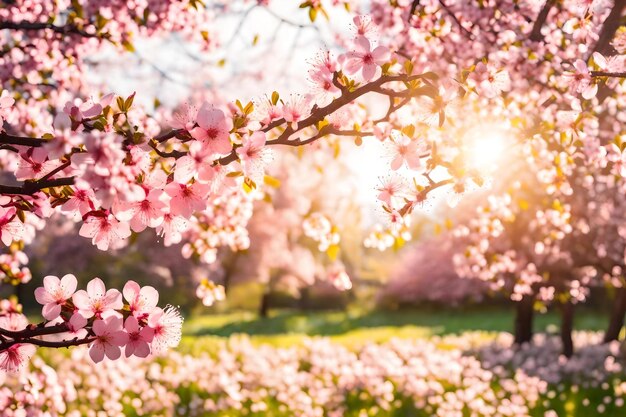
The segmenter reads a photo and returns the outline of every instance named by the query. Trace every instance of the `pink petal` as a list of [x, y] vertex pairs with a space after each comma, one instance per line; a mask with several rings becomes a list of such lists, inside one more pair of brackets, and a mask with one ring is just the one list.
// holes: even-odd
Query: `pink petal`
[[357, 51], [364, 53], [369, 53], [371, 49], [371, 46], [369, 40], [364, 36], [358, 36], [355, 40], [355, 44]]
[[108, 327], [105, 321], [100, 319], [97, 319], [93, 322], [92, 329], [95, 335], [100, 336], [108, 333]]
[[116, 360], [120, 358], [121, 354], [121, 351], [118, 345], [107, 344], [105, 347], [105, 354], [108, 358], [112, 360]]
[[130, 333], [135, 333], [139, 331], [139, 325], [137, 319], [133, 316], [129, 316], [126, 320], [124, 327], [127, 332]]
[[144, 301], [144, 308], [152, 310], [157, 305], [159, 298], [159, 293], [154, 287], [150, 286], [146, 286], [141, 289], [140, 294]]
[[34, 293], [36, 300], [38, 303], [43, 305], [54, 302], [55, 301], [50, 295], [48, 291], [43, 287], [39, 287], [35, 289]]
[[142, 358], [146, 358], [150, 353], [150, 348], [147, 342], [138, 342], [135, 347], [134, 354], [136, 356]]
[[93, 298], [100, 297], [104, 296], [106, 292], [105, 284], [100, 278], [96, 277], [90, 281], [87, 285], [87, 292], [89, 296]]
[[116, 331], [111, 334], [110, 337], [111, 343], [115, 345], [116, 346], [122, 346], [128, 343], [129, 338], [128, 333], [125, 332], [120, 330], [121, 331]]
[[44, 305], [42, 311], [42, 316], [47, 320], [53, 320], [60, 316], [61, 310], [61, 305], [56, 303], [49, 303]]
[[66, 299], [70, 298], [76, 290], [77, 286], [77, 281], [76, 277], [72, 274], [67, 274], [62, 277], [60, 284], [63, 289], [63, 297]]
[[363, 66], [362, 75], [364, 80], [367, 81], [371, 80], [375, 75], [378, 67], [374, 64], [366, 64]]
[[44, 277], [43, 280], [44, 287], [49, 291], [53, 291], [57, 289], [59, 287], [60, 281], [58, 277], [49, 275]]
[[124, 297], [130, 304], [134, 303], [136, 298], [138, 295], [140, 291], [140, 286], [134, 281], [130, 280], [125, 284], [123, 288], [123, 292], [122, 292]]
[[381, 65], [387, 62], [390, 58], [390, 53], [389, 49], [383, 46], [377, 46], [372, 52], [372, 56], [377, 64]]
[[102, 343], [96, 340], [92, 344], [89, 350], [89, 355], [92, 360], [96, 363], [97, 363], [101, 362], [104, 358], [105, 351], [104, 347]]
[[84, 314], [87, 319], [93, 316], [93, 312], [90, 311], [91, 304], [89, 296], [85, 290], [79, 290], [72, 296], [72, 300], [75, 306], [80, 310], [82, 314]]
[[111, 289], [106, 292], [104, 299], [104, 303], [109, 309], [113, 309], [117, 310], [123, 308], [123, 304], [122, 295], [117, 289]]

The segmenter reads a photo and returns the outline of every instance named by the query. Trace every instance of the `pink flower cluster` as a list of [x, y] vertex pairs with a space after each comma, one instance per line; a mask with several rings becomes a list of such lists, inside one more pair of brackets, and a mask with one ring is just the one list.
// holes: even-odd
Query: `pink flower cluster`
[[119, 359], [123, 348], [125, 357], [135, 356], [144, 358], [153, 353], [161, 353], [171, 347], [177, 346], [181, 338], [182, 318], [177, 310], [170, 306], [163, 309], [157, 306], [159, 294], [152, 286], [140, 287], [135, 281], [127, 281], [121, 294], [117, 289], [107, 289], [101, 279], [95, 278], [88, 283], [86, 290], [77, 290], [77, 278], [69, 273], [60, 279], [54, 276], [44, 276], [43, 285], [35, 290], [35, 299], [43, 305], [42, 314], [46, 321], [38, 326], [30, 325], [24, 316], [16, 312], [11, 312], [1, 317], [0, 332], [4, 337], [0, 343], [0, 365], [3, 370], [14, 372], [25, 366], [37, 345], [58, 347], [88, 344], [90, 358], [97, 363], [102, 361], [105, 357], [112, 360]]

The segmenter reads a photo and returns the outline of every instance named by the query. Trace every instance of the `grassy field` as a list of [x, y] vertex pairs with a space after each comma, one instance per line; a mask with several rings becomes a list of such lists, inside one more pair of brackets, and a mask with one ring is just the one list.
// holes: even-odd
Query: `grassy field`
[[[322, 336], [329, 337], [335, 341], [350, 346], [356, 346], [370, 341], [381, 342], [393, 337], [406, 338], [424, 338], [435, 335], [457, 334], [473, 330], [489, 332], [512, 331], [514, 318], [512, 309], [491, 308], [476, 310], [415, 310], [387, 312], [383, 311], [370, 312], [354, 310], [343, 312], [301, 312], [285, 310], [275, 311], [267, 318], [259, 318], [254, 313], [248, 312], [198, 316], [187, 319], [185, 323], [182, 350], [188, 352], [212, 351], [230, 336], [241, 334], [249, 335], [254, 344], [266, 343], [275, 346], [287, 346], [300, 343], [307, 336]], [[577, 313], [575, 321], [575, 330], [603, 330], [607, 323], [607, 317], [597, 312], [582, 310]], [[549, 313], [536, 316], [534, 327], [537, 332], [557, 332], [559, 320], [558, 314]]]

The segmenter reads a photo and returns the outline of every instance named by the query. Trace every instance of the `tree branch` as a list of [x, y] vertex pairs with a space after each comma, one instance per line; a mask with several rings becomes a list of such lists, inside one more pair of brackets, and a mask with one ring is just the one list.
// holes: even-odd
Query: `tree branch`
[[529, 39], [536, 42], [540, 41], [544, 38], [541, 33], [541, 29], [546, 21], [550, 11], [553, 5], [555, 4], [555, 0], [546, 0], [546, 1], [535, 21], [529, 36]]
[[11, 135], [1, 131], [0, 136], [0, 143], [5, 144], [25, 146], [34, 147], [40, 147], [49, 141], [45, 139], [40, 138], [36, 138], [17, 136]]
[[19, 195], [31, 195], [43, 189], [55, 187], [72, 185], [74, 184], [75, 176], [63, 178], [33, 181], [26, 181], [21, 185], [16, 186], [0, 185], [0, 194]]
[[607, 77], [622, 78], [626, 78], [626, 72], [620, 72], [614, 73], [616, 72], [596, 71], [591, 71], [590, 74], [593, 77]]
[[616, 52], [610, 44], [617, 30], [622, 25], [622, 12], [626, 5], [626, 0], [615, 0], [614, 5], [604, 22], [597, 41], [593, 48], [592, 52], [598, 52], [604, 55], [612, 55]]
[[0, 21], [0, 29], [21, 30], [26, 31], [49, 30], [62, 35], [74, 34], [89, 38], [95, 38], [100, 37], [95, 33], [90, 33], [74, 25], [69, 24], [62, 26], [57, 26], [51, 23], [22, 21], [18, 22], [4, 21]]

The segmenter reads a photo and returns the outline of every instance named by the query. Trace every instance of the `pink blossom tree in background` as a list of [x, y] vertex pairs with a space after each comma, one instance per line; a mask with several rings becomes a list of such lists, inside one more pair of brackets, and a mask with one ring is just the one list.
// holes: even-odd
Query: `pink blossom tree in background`
[[[379, 140], [385, 146], [389, 175], [381, 180], [379, 199], [388, 224], [369, 244], [380, 248], [408, 239], [409, 218], [435, 191], [448, 190], [450, 201], [498, 176], [477, 152], [487, 132], [498, 132], [508, 139], [506, 147], [519, 148], [538, 179], [527, 182], [540, 200], [519, 225], [533, 230], [534, 255], [504, 262], [516, 279], [524, 272], [532, 284], [539, 272], [532, 270], [535, 256], [550, 264], [574, 259], [573, 250], [561, 251], [561, 243], [575, 228], [566, 204], [554, 205], [583, 187], [593, 190], [597, 182], [622, 188], [621, 157], [609, 145], [622, 135], [623, 32], [618, 27], [626, 1], [549, 1], [521, 5], [516, 2], [373, 1], [369, 4], [345, 3], [356, 11], [350, 32], [337, 33], [336, 52], [321, 51], [309, 64], [310, 89], [303, 93], [274, 91], [261, 98], [227, 101], [216, 96], [173, 110], [177, 103], [164, 103], [156, 109], [138, 104], [141, 93], [121, 96], [87, 81], [87, 60], [108, 47], [119, 53], [133, 50], [134, 37], [155, 37], [177, 31], [209, 53], [215, 44], [211, 26], [212, 11], [201, 2], [93, 3], [20, 0], [1, 4], [0, 27], [6, 40], [0, 59], [2, 95], [0, 103], [2, 162], [7, 181], [1, 187], [0, 237], [6, 249], [6, 282], [17, 283], [30, 279], [22, 249], [37, 238], [37, 232], [57, 215], [78, 223], [80, 235], [102, 251], [121, 249], [138, 233], [153, 234], [167, 246], [182, 243], [182, 254], [208, 264], [216, 262], [219, 249], [245, 250], [252, 242], [247, 226], [256, 208], [254, 202], [275, 180], [271, 168], [281, 147], [321, 147], [320, 142]], [[174, 307], [157, 308], [158, 292], [129, 280], [119, 292], [96, 277], [78, 292], [75, 278], [70, 274], [61, 277], [47, 276], [35, 294], [45, 321], [31, 325], [15, 303], [3, 303], [3, 322], [0, 326], [0, 366], [11, 371], [22, 367], [33, 352], [33, 346], [58, 347], [88, 344], [93, 361], [132, 355], [144, 356], [178, 344], [182, 320]], [[331, 253], [337, 243], [334, 229], [308, 211], [301, 231]], [[283, 268], [293, 258], [316, 257], [284, 234], [270, 239], [278, 251], [269, 268]], [[302, 2], [312, 21], [330, 12], [324, 1]], [[314, 261], [288, 272], [308, 284], [314, 275]], [[587, 286], [586, 277], [563, 277], [571, 297], [582, 299], [584, 291], [573, 294], [574, 285]], [[510, 198], [493, 196], [498, 216], [508, 217]], [[341, 286], [349, 287], [345, 272], [338, 268], [328, 275]], [[280, 221], [280, 205], [265, 208], [268, 223]], [[216, 286], [203, 283], [198, 295], [216, 299]], [[471, 240], [483, 232], [470, 228]], [[307, 193], [295, 187], [289, 194]], [[313, 158], [304, 149], [302, 158]]]

